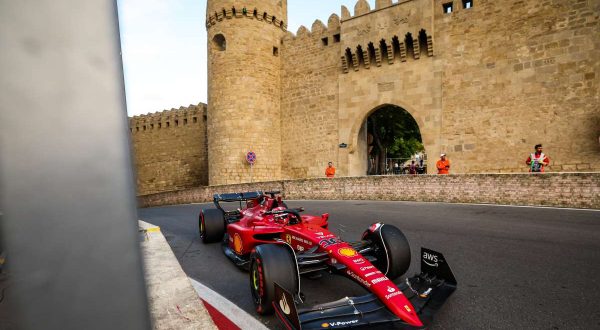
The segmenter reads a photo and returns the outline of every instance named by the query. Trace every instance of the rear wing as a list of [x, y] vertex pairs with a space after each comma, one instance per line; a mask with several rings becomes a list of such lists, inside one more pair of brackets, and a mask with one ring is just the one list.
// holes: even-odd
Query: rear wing
[[242, 208], [242, 202], [243, 202], [261, 197], [264, 193], [261, 191], [253, 191], [251, 192], [230, 193], [222, 194], [215, 194], [213, 197], [213, 201], [216, 207], [222, 211], [228, 212], [221, 207], [220, 202], [240, 202], [240, 208]]
[[[391, 328], [392, 324], [394, 329], [423, 329], [410, 326], [387, 309], [383, 303], [373, 293], [358, 297], [348, 297], [332, 302], [317, 305], [307, 309], [297, 309], [293, 295], [275, 283], [275, 300], [273, 304], [278, 318], [285, 324], [286, 328], [294, 330], [302, 330], [332, 328], [350, 328], [360, 326]], [[397, 286], [411, 303], [426, 328], [430, 325], [436, 312], [440, 309], [449, 296], [456, 290], [457, 282], [444, 257], [441, 253], [429, 249], [421, 248], [421, 273], [406, 279]]]

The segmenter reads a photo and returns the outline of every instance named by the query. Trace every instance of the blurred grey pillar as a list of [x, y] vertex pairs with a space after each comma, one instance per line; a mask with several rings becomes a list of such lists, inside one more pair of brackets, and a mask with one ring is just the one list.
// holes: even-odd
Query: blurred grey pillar
[[137, 232], [135, 202], [129, 144], [116, 4], [109, 0], [0, 0], [0, 210], [3, 214], [3, 240], [7, 248], [11, 279], [15, 281], [8, 291], [7, 299], [16, 309], [17, 324], [23, 329], [149, 329], [150, 325]]

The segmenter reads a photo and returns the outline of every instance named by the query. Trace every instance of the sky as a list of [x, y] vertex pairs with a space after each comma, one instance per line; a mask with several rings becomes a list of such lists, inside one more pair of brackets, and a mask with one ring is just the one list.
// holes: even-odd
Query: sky
[[[182, 106], [207, 102], [207, 67], [205, 15], [206, 7], [206, 0], [117, 0], [128, 112], [129, 116], [151, 113]], [[301, 24], [310, 29], [315, 19], [320, 19], [326, 26], [329, 16], [334, 13], [341, 17], [341, 6], [345, 5], [352, 14], [357, 0], [288, 0], [288, 30], [295, 34]], [[372, 9], [376, 0], [369, 0]]]

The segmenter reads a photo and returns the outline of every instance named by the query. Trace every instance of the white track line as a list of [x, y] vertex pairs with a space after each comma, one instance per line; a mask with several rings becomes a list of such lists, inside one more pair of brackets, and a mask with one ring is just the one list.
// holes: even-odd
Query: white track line
[[216, 292], [195, 280], [191, 278], [189, 279], [200, 298], [210, 304], [237, 326], [242, 329], [268, 330], [269, 329], [249, 314]]

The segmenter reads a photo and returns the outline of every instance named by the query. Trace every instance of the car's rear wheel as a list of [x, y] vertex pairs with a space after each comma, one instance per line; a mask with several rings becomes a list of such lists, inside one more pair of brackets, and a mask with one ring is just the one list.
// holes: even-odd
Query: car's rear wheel
[[218, 242], [222, 240], [225, 233], [225, 223], [223, 213], [220, 209], [202, 209], [199, 216], [199, 231], [202, 242], [206, 244], [211, 243]]
[[295, 257], [287, 246], [283, 245], [270, 244], [257, 245], [251, 256], [250, 273], [250, 288], [257, 313], [264, 315], [273, 313], [273, 307], [272, 303], [275, 298], [274, 283], [276, 283], [286, 290], [293, 294], [297, 291], [299, 282]]
[[373, 254], [377, 259], [373, 264], [392, 281], [402, 275], [407, 271], [410, 265], [411, 257], [410, 247], [408, 241], [402, 231], [393, 225], [383, 224], [374, 224], [368, 230], [363, 233], [363, 240], [368, 240], [372, 242], [374, 251]]

